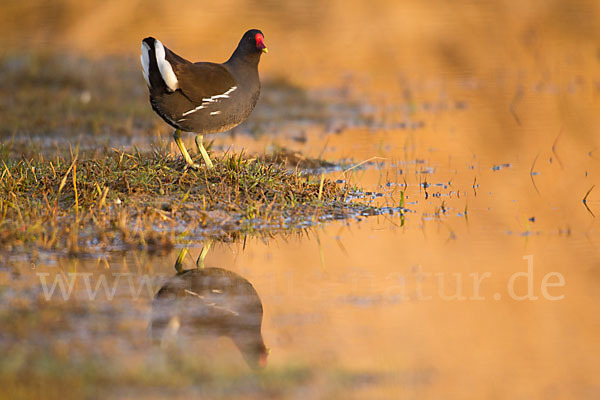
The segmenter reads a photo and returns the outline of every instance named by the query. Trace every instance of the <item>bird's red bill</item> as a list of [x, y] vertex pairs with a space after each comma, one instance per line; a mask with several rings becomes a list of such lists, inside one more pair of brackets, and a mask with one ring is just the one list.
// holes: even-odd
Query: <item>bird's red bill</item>
[[255, 35], [256, 45], [259, 50], [261, 50], [266, 53], [268, 52], [268, 50], [264, 42], [264, 36], [260, 33], [258, 33]]
[[268, 358], [268, 354], [266, 351], [265, 353], [261, 353], [259, 357], [259, 365], [261, 368], [265, 368], [267, 366]]

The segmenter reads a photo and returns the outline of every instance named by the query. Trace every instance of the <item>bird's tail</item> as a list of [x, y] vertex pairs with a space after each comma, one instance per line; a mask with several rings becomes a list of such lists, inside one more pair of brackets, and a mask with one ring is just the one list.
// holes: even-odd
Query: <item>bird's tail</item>
[[167, 50], [160, 41], [152, 37], [148, 37], [142, 40], [140, 61], [141, 60], [143, 76], [149, 88], [154, 89], [163, 88], [170, 92], [175, 91], [178, 87], [178, 80], [171, 64], [166, 57]]

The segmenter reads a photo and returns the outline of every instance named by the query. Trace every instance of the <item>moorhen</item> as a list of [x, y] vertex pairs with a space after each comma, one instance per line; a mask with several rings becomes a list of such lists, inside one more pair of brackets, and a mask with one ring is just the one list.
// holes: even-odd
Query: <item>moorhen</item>
[[[252, 284], [234, 272], [219, 268], [205, 268], [182, 271], [167, 281], [155, 295], [152, 305], [152, 314], [149, 326], [149, 333], [154, 342], [162, 342], [165, 337], [176, 332], [181, 329], [192, 335], [228, 336], [240, 351], [250, 368], [261, 368], [266, 366], [269, 351], [264, 342], [261, 331], [263, 312], [262, 302]], [[171, 325], [176, 325], [175, 332], [169, 332]]]
[[267, 52], [262, 31], [253, 28], [245, 33], [229, 60], [222, 64], [206, 62], [190, 62], [171, 51], [158, 40], [152, 37], [147, 37], [142, 41], [141, 52], [141, 61], [144, 77], [149, 89], [151, 107], [162, 119], [175, 128], [174, 139], [189, 167], [200, 168], [192, 160], [180, 138], [180, 131], [197, 132], [196, 145], [208, 168], [214, 167], [202, 143], [204, 134], [216, 133], [231, 129], [245, 120], [256, 105], [260, 92], [260, 84], [258, 72], [258, 65], [261, 54]]

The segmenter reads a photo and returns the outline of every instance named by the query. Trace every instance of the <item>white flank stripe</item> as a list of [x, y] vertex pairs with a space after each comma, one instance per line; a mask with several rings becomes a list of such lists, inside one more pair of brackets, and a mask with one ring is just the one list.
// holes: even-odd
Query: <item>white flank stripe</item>
[[199, 106], [193, 109], [183, 113], [182, 116], [186, 116], [187, 115], [195, 112], [203, 108], [206, 108], [202, 105], [200, 106]]
[[162, 78], [166, 85], [171, 91], [175, 91], [178, 87], [178, 81], [170, 63], [166, 60], [165, 55], [165, 50], [163, 44], [159, 40], [155, 40], [155, 50], [156, 58], [159, 70]]
[[[183, 113], [182, 116], [185, 116], [207, 107], [210, 103], [214, 103], [219, 101], [219, 99], [229, 98], [229, 95], [237, 89], [237, 86], [233, 86], [223, 94], [215, 95], [208, 98], [202, 98], [203, 101], [201, 105], [193, 109]], [[210, 112], [210, 115], [218, 115], [221, 111]]]
[[143, 70], [143, 76], [149, 88], [151, 85], [149, 79], [149, 58], [150, 48], [147, 43], [143, 42], [142, 41], [141, 52], [141, 56], [140, 58]]
[[229, 98], [229, 94], [230, 94], [237, 89], [237, 86], [234, 86], [229, 89], [229, 90], [222, 94], [216, 95], [209, 98], [203, 98], [203, 102], [209, 102], [209, 103], [217, 101], [218, 99], [225, 98]]

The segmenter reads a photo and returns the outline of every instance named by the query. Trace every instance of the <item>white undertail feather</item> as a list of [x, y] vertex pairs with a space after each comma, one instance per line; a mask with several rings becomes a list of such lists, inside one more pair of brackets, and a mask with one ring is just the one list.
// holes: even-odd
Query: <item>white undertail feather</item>
[[163, 45], [159, 40], [155, 40], [155, 53], [156, 59], [160, 74], [168, 89], [175, 91], [178, 87], [178, 81], [176, 76], [170, 63], [166, 60], [165, 55], [165, 49]]
[[144, 42], [142, 42], [141, 51], [141, 56], [140, 58], [141, 62], [143, 71], [143, 76], [149, 88], [151, 86], [149, 78], [149, 61], [150, 47]]

